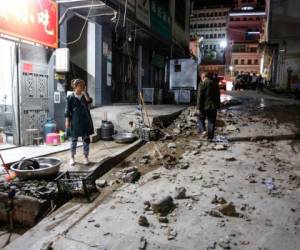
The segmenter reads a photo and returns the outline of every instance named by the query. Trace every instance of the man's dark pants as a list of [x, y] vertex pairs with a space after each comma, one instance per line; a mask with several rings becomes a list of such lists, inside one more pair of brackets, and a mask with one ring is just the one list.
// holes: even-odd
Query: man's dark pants
[[208, 121], [208, 139], [212, 139], [214, 138], [215, 126], [216, 124], [217, 110], [206, 110], [200, 113], [198, 120], [198, 132], [203, 132], [206, 130], [205, 123], [206, 117]]

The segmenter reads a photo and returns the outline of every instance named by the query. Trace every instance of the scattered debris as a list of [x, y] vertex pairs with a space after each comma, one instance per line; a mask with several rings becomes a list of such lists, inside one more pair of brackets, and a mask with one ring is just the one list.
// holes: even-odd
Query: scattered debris
[[158, 173], [154, 173], [153, 172], [152, 177], [153, 180], [158, 179], [160, 178], [160, 174]]
[[219, 227], [225, 227], [226, 225], [225, 221], [223, 220], [222, 220], [218, 222], [217, 225]]
[[41, 250], [53, 250], [54, 249], [53, 246], [54, 242], [52, 241], [47, 241], [43, 243], [40, 249]]
[[256, 183], [257, 183], [256, 178], [256, 174], [252, 173], [253, 174], [249, 174], [245, 179], [249, 181], [249, 183], [253, 183], [251, 184]]
[[229, 131], [236, 131], [237, 129], [234, 125], [230, 125], [226, 127], [226, 130]]
[[168, 239], [168, 240], [172, 240], [176, 238], [177, 234], [177, 232], [173, 229], [169, 228], [167, 233]]
[[265, 169], [261, 166], [260, 166], [256, 169], [261, 172], [265, 172], [267, 170]]
[[181, 187], [177, 188], [176, 186], [175, 190], [175, 194], [174, 198], [177, 199], [185, 199], [186, 197], [186, 189], [185, 187]]
[[190, 166], [191, 165], [187, 162], [179, 164], [179, 168], [182, 169], [188, 169]]
[[218, 243], [219, 246], [223, 249], [228, 250], [232, 249], [231, 242], [231, 240], [229, 239], [220, 239]]
[[238, 216], [238, 213], [237, 213], [234, 205], [231, 201], [230, 203], [222, 204], [217, 206], [217, 210], [222, 213], [222, 214], [226, 216], [230, 216], [234, 217]]
[[125, 168], [122, 170], [116, 173], [116, 176], [121, 179], [122, 179], [123, 182], [128, 183], [132, 183], [136, 181], [140, 176], [140, 172], [139, 172], [137, 167], [133, 166], [135, 167], [129, 167]]
[[173, 198], [171, 196], [167, 196], [161, 199], [156, 201], [152, 201], [151, 204], [152, 210], [153, 208], [154, 213], [159, 213], [157, 214], [165, 215], [172, 211], [174, 208]]
[[96, 185], [101, 188], [103, 188], [107, 186], [108, 185], [107, 181], [102, 179], [99, 179], [95, 181]]
[[139, 163], [145, 165], [149, 163], [149, 160], [148, 159], [144, 159], [144, 158], [140, 160]]
[[149, 227], [150, 224], [149, 223], [146, 217], [141, 215], [138, 220], [138, 224], [141, 226], [145, 227]]
[[150, 160], [151, 158], [150, 154], [144, 154], [142, 158], [145, 159]]
[[177, 128], [174, 128], [173, 131], [173, 133], [178, 135], [179, 134], [181, 133], [181, 130]]
[[236, 160], [236, 158], [231, 156], [226, 156], [228, 157], [224, 157], [225, 160], [229, 162], [237, 161]]
[[147, 245], [147, 241], [145, 237], [142, 236], [140, 239], [140, 241], [139, 250], [145, 250]]
[[176, 143], [169, 143], [168, 145], [168, 149], [169, 148], [175, 149], [177, 147]]
[[147, 211], [152, 211], [152, 209], [151, 205], [149, 201], [145, 201], [144, 204], [144, 210]]
[[222, 144], [217, 144], [219, 145], [214, 146], [214, 149], [218, 151], [225, 150], [226, 150], [226, 146]]
[[211, 202], [213, 204], [225, 204], [228, 202], [222, 197], [218, 197], [216, 194], [214, 198]]
[[160, 223], [168, 223], [169, 221], [167, 217], [160, 216], [158, 219]]
[[211, 209], [208, 213], [210, 216], [220, 218], [224, 216], [218, 211], [214, 209], [212, 211]]
[[177, 164], [177, 160], [176, 157], [168, 154], [167, 154], [163, 156], [163, 163], [165, 168], [167, 169], [171, 169]]

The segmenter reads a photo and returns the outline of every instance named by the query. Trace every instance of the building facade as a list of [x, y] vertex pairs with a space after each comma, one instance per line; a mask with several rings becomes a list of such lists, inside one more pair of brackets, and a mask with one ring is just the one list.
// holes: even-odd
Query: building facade
[[227, 62], [232, 72], [227, 71], [228, 75], [232, 73], [235, 75], [240, 74], [262, 74], [262, 55], [259, 49], [259, 45], [264, 35], [264, 25], [266, 17], [265, 9], [261, 8], [256, 0], [237, 0], [234, 9], [230, 11], [229, 16], [228, 32], [229, 44], [227, 51], [227, 57], [226, 55]]
[[289, 0], [283, 1], [276, 0], [272, 1], [267, 1], [269, 8], [268, 34], [266, 48], [268, 53], [265, 53], [270, 57], [269, 64], [266, 65], [266, 69], [270, 70], [272, 78], [271, 79], [273, 86], [284, 88], [300, 88], [300, 49], [299, 45], [300, 39], [300, 33], [299, 28], [300, 22], [299, 17], [300, 1], [294, 0]]
[[[138, 92], [144, 89], [149, 89], [152, 93], [153, 99], [155, 103], [163, 102], [164, 93], [168, 88], [165, 78], [165, 65], [168, 60], [174, 58], [181, 58], [187, 56], [189, 36], [188, 29], [188, 19], [190, 8], [190, 1], [171, 0], [167, 1], [149, 0], [145, 1], [139, 0], [111, 0], [109, 1], [98, 1], [94, 7], [90, 6], [90, 1], [81, 1], [77, 3], [62, 3], [60, 8], [72, 9], [61, 26], [67, 32], [66, 43], [70, 50], [71, 65], [76, 71], [70, 72], [67, 77], [81, 77], [88, 80], [90, 92], [95, 101], [96, 106], [114, 103], [136, 103], [138, 98]], [[92, 14], [88, 19], [81, 40], [71, 45], [70, 41], [75, 40], [78, 35], [78, 27], [83, 27], [89, 12], [92, 7]]]
[[[228, 36], [227, 38], [228, 18], [229, 8], [221, 7], [207, 7], [203, 6], [202, 8], [193, 9], [190, 18], [190, 29], [191, 49], [193, 54], [197, 57], [201, 57], [201, 70], [206, 71], [217, 73], [222, 75], [224, 74], [225, 56], [225, 49], [227, 45]], [[198, 48], [199, 50], [195, 55]], [[197, 49], [194, 47], [198, 47]]]
[[[0, 71], [0, 80], [1, 84], [0, 93], [0, 149], [17, 145], [32, 145], [34, 142], [38, 144], [41, 139], [44, 125], [49, 117], [54, 117], [54, 110], [55, 102], [54, 95], [60, 97], [60, 92], [57, 92], [54, 86], [55, 78], [54, 61], [57, 44], [58, 35], [57, 22], [58, 24], [57, 16], [58, 10], [55, 2], [48, 0], [42, 0], [42, 5], [35, 1], [13, 1], [2, 3], [0, 7], [0, 52], [1, 56]], [[15, 13], [23, 13], [21, 17]]]
[[[188, 56], [190, 1], [172, 0], [167, 1], [151, 0], [117, 0], [95, 1], [85, 0], [79, 1], [59, 0], [21, 1], [14, 0], [0, 5], [0, 49], [3, 60], [0, 69], [0, 80], [5, 83], [5, 88], [0, 89], [0, 149], [8, 137], [10, 144], [19, 145], [33, 144], [32, 138], [43, 137], [43, 128], [48, 118], [54, 119], [57, 125], [57, 130], [64, 130], [64, 112], [68, 91], [72, 90], [69, 82], [74, 78], [81, 78], [86, 81], [89, 93], [92, 98], [94, 107], [115, 103], [138, 103], [139, 93], [146, 89], [150, 89], [153, 103], [158, 103], [166, 101], [164, 97], [168, 94], [169, 86], [166, 80], [166, 62], [173, 58], [182, 58]], [[57, 61], [60, 54], [57, 48], [66, 48], [63, 60], [70, 65], [64, 70], [57, 70]], [[25, 13], [21, 17], [15, 13]]]

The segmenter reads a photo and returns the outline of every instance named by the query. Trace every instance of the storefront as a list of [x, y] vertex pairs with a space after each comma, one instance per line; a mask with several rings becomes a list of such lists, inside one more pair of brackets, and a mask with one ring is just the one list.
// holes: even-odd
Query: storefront
[[15, 145], [31, 145], [37, 141], [42, 135], [43, 127], [47, 118], [53, 114], [53, 97], [54, 67], [54, 54], [53, 48], [57, 48], [57, 4], [49, 0], [33, 1], [35, 0], [11, 0], [1, 4], [0, 9], [0, 52], [1, 56], [0, 67], [0, 80], [1, 84], [0, 93], [0, 149], [6, 148]]

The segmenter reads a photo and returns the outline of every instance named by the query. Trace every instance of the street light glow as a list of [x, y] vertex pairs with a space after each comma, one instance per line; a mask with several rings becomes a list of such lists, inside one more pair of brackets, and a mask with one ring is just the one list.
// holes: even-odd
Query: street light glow
[[227, 41], [226, 40], [222, 40], [220, 43], [220, 47], [223, 49], [227, 47]]

